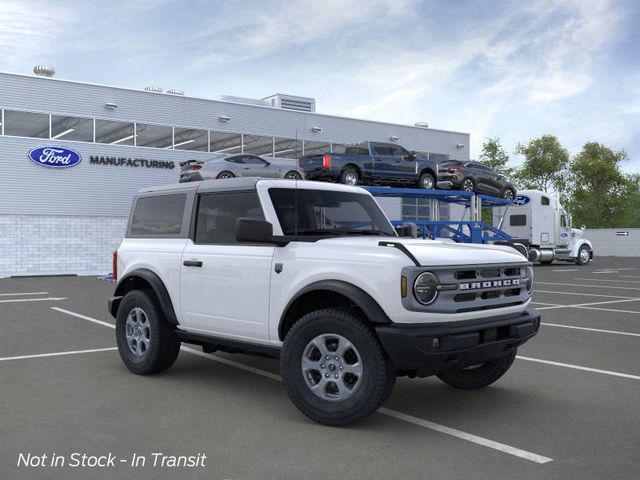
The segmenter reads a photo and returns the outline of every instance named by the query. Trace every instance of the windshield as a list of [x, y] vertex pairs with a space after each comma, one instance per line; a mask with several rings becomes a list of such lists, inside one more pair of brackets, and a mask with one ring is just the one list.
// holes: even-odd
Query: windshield
[[369, 235], [396, 236], [395, 231], [373, 198], [368, 195], [358, 193], [324, 190], [294, 189], [269, 189], [269, 194], [285, 236], [324, 236]]

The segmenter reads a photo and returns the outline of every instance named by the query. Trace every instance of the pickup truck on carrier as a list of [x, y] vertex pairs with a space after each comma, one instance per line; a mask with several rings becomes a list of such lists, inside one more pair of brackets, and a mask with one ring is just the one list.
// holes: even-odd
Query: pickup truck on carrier
[[306, 180], [324, 180], [338, 182], [353, 186], [360, 184], [373, 184], [411, 186], [428, 189], [436, 188], [438, 172], [438, 163], [409, 151], [397, 144], [374, 142], [365, 142], [363, 143], [346, 147], [345, 154], [329, 153], [305, 156], [299, 160], [299, 167], [304, 171]]
[[134, 373], [144, 375], [164, 371], [175, 362], [182, 342], [200, 345], [204, 352], [238, 352], [280, 358], [280, 372], [285, 390], [296, 407], [310, 418], [325, 425], [349, 425], [375, 412], [392, 392], [397, 376], [422, 377], [434, 375], [455, 388], [476, 389], [488, 386], [504, 375], [513, 363], [519, 346], [538, 333], [541, 315], [528, 308], [534, 284], [531, 264], [510, 246], [466, 245], [429, 240], [399, 238], [375, 199], [362, 188], [326, 183], [277, 179], [238, 178], [183, 183], [141, 190], [135, 197], [126, 236], [117, 253], [118, 284], [108, 309], [116, 319], [116, 339], [122, 361]]

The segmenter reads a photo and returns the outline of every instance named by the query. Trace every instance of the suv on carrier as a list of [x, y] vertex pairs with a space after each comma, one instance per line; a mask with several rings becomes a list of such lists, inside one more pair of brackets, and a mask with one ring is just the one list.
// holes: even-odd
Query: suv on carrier
[[183, 342], [200, 345], [205, 352], [239, 352], [279, 358], [284, 388], [295, 406], [313, 420], [330, 425], [348, 425], [371, 414], [389, 397], [397, 376], [422, 377], [434, 375], [456, 388], [479, 389], [496, 381], [511, 367], [518, 347], [537, 333], [541, 317], [528, 307], [533, 287], [533, 270], [518, 252], [505, 246], [451, 244], [437, 241], [399, 238], [373, 196], [359, 187], [304, 181], [251, 179], [245, 178], [179, 184], [141, 190], [135, 198], [127, 234], [117, 253], [117, 266], [120, 277], [108, 310], [116, 319], [116, 337], [121, 358], [132, 373], [153, 374], [171, 367]]

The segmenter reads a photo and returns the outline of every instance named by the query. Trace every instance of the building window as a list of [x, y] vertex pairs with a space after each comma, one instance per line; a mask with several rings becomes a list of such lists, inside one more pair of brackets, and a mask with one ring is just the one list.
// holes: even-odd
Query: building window
[[73, 141], [93, 142], [93, 119], [58, 115], [51, 115], [51, 139], [57, 139]]
[[136, 203], [134, 212], [131, 223], [131, 234], [136, 235], [160, 235], [175, 236], [181, 233], [184, 210], [186, 199], [186, 194], [171, 194], [167, 195], [153, 196], [139, 198]]
[[17, 136], [49, 139], [49, 115], [45, 114], [8, 110], [4, 110], [4, 135]]
[[213, 153], [229, 154], [238, 153], [242, 153], [242, 135], [240, 134], [219, 132], [210, 131], [210, 151]]
[[243, 152], [248, 154], [268, 156], [273, 156], [273, 137], [260, 136], [254, 135], [244, 134], [243, 136], [244, 148]]
[[174, 149], [185, 150], [208, 152], [208, 132], [205, 130], [191, 129], [187, 128], [175, 127], [174, 132]]
[[290, 158], [297, 159], [301, 157], [303, 150], [302, 145], [302, 141], [293, 139], [281, 138], [274, 138], [274, 157], [283, 158]]
[[134, 145], [134, 124], [132, 123], [107, 120], [96, 119], [95, 124], [95, 141], [98, 143], [125, 145]]
[[304, 140], [304, 156], [311, 155], [321, 155], [325, 153], [330, 153], [331, 149], [331, 144], [328, 142], [310, 141]]
[[237, 243], [235, 236], [236, 222], [238, 218], [250, 218], [263, 219], [264, 217], [256, 191], [242, 192], [207, 194], [201, 195], [198, 204], [198, 208], [195, 239], [195, 244], [230, 244]]
[[158, 125], [146, 124], [137, 123], [135, 133], [136, 145], [138, 146], [160, 148], [172, 148], [172, 139], [173, 133], [171, 127]]

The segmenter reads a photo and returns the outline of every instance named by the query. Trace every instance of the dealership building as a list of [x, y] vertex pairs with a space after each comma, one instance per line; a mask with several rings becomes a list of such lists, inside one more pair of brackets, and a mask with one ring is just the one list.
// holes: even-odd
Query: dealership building
[[[259, 100], [229, 97], [214, 100], [190, 97], [179, 90], [169, 90], [165, 93], [155, 86], [137, 90], [56, 79], [49, 68], [35, 67], [36, 76], [0, 73], [0, 276], [69, 274], [98, 275], [111, 271], [111, 253], [116, 250], [123, 236], [133, 196], [139, 188], [178, 182], [181, 161], [193, 159], [206, 160], [220, 153], [246, 153], [276, 157], [287, 163], [306, 154], [344, 151], [345, 146], [367, 140], [396, 143], [439, 161], [450, 158], [464, 160], [469, 158], [469, 134], [432, 129], [423, 124], [410, 126], [355, 119], [316, 113], [314, 99], [278, 94]], [[384, 205], [390, 216], [417, 219], [428, 217], [428, 206], [417, 205], [414, 200], [398, 201]], [[46, 158], [61, 154], [66, 160], [66, 169], [46, 166]]]

